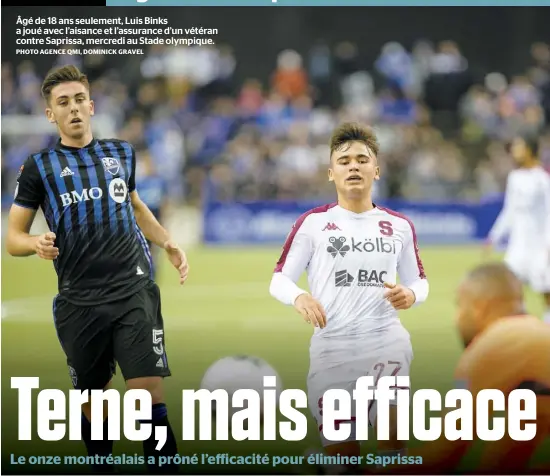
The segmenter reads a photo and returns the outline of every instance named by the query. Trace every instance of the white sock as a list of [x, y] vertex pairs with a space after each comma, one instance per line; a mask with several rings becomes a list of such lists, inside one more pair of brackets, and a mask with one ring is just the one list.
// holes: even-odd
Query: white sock
[[543, 318], [544, 322], [550, 324], [550, 307], [548, 307], [545, 312], [544, 311]]

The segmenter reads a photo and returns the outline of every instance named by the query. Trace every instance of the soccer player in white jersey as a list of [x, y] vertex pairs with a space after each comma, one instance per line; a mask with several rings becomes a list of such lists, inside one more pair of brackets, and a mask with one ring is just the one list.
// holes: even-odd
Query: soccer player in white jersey
[[[376, 137], [370, 130], [353, 123], [345, 123], [336, 130], [331, 138], [328, 177], [335, 185], [338, 199], [336, 203], [315, 208], [299, 217], [288, 236], [273, 275], [270, 287], [270, 294], [283, 303], [294, 306], [307, 322], [315, 326], [310, 346], [310, 368], [307, 382], [309, 406], [318, 424], [326, 455], [360, 455], [360, 446], [354, 435], [354, 416], [349, 423], [352, 427], [350, 440], [343, 442], [327, 441], [322, 432], [322, 396], [328, 389], [343, 389], [352, 392], [359, 377], [371, 375], [377, 380], [384, 375], [408, 376], [413, 353], [409, 334], [400, 321], [397, 313], [427, 300], [429, 286], [420, 257], [413, 224], [402, 215], [372, 203], [371, 193], [374, 181], [379, 180], [380, 172], [377, 158], [379, 147]], [[397, 455], [405, 452], [407, 443], [397, 440], [396, 407], [390, 407], [390, 441], [378, 441], [378, 452]], [[311, 293], [302, 289], [296, 284], [306, 269]], [[369, 412], [369, 423], [376, 426], [376, 407], [372, 406]]]
[[530, 286], [534, 291], [543, 295], [545, 309], [543, 319], [550, 324], [550, 176], [543, 168], [538, 158], [538, 142], [516, 137], [511, 144], [511, 155], [519, 167], [508, 175], [503, 208], [489, 234], [488, 246], [497, 244], [507, 236], [508, 242], [504, 259], [509, 268], [526, 284]]

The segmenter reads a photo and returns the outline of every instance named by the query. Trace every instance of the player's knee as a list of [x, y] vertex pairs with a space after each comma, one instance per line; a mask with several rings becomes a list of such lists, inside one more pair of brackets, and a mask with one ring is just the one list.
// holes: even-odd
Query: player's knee
[[164, 402], [163, 381], [162, 377], [144, 377], [131, 379], [127, 380], [126, 385], [128, 390], [136, 389], [147, 390], [151, 395], [152, 400], [152, 404], [162, 403]]

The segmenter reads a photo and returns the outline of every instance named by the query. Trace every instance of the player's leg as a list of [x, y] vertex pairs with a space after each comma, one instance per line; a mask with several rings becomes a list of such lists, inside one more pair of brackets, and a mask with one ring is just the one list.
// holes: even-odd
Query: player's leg
[[325, 435], [323, 429], [323, 397], [325, 392], [332, 388], [339, 389], [345, 389], [352, 392], [355, 387], [355, 382], [348, 382], [344, 383], [337, 380], [346, 372], [336, 369], [332, 369], [327, 371], [316, 373], [310, 373], [308, 380], [308, 400], [310, 410], [316, 422], [323, 448], [323, 453], [325, 457], [325, 464], [319, 464], [321, 470], [327, 474], [340, 474], [353, 473], [357, 471], [359, 465], [347, 464], [338, 464], [336, 457], [340, 455], [344, 457], [359, 457], [361, 452], [360, 442], [356, 440], [356, 434], [354, 410], [353, 406], [350, 421], [343, 421], [338, 423], [345, 424], [349, 424], [351, 429], [349, 438], [345, 441], [331, 441]]
[[[410, 367], [412, 359], [412, 348], [409, 340], [406, 338], [401, 340], [396, 338], [393, 345], [389, 346], [384, 353], [385, 357], [379, 358], [368, 374], [374, 376], [375, 382], [379, 381], [381, 377], [387, 376], [396, 377], [403, 376], [410, 377]], [[377, 440], [377, 449], [379, 456], [395, 456], [397, 457], [406, 455], [407, 445], [407, 440], [398, 440], [398, 431], [397, 392], [402, 391], [409, 391], [410, 396], [410, 388], [396, 386], [396, 398], [388, 400], [389, 408], [389, 439], [385, 440]], [[378, 415], [381, 402], [377, 400], [372, 405], [369, 413], [369, 417], [372, 425], [378, 433]]]
[[[163, 378], [171, 375], [168, 364], [165, 346], [164, 328], [161, 310], [160, 290], [155, 282], [150, 282], [147, 286], [134, 295], [113, 311], [116, 315], [115, 322], [114, 341], [115, 357], [119, 364], [128, 389], [146, 389], [152, 396], [152, 418], [150, 422], [153, 426], [152, 436], [143, 443], [144, 454], [147, 462], [151, 456], [157, 464], [147, 464], [149, 472], [175, 474], [179, 468], [175, 463], [158, 466], [158, 456], [175, 456], [178, 451], [175, 437], [168, 419], [163, 384]], [[167, 441], [160, 451], [156, 451], [155, 426], [163, 426], [167, 428]]]
[[[110, 320], [109, 315], [104, 312], [104, 307], [80, 307], [72, 305], [62, 298], [58, 297], [54, 301], [53, 313], [56, 330], [61, 345], [66, 355], [69, 372], [74, 388], [82, 391], [87, 390], [108, 389], [115, 372], [115, 364], [113, 356]], [[104, 405], [103, 422], [103, 440], [91, 440], [91, 405], [89, 401], [82, 405], [82, 420], [81, 424], [82, 438], [84, 442], [89, 456], [109, 456], [113, 450], [113, 441], [108, 439], [108, 423], [107, 404]], [[94, 472], [106, 473], [114, 471], [114, 466], [100, 462], [91, 466]]]

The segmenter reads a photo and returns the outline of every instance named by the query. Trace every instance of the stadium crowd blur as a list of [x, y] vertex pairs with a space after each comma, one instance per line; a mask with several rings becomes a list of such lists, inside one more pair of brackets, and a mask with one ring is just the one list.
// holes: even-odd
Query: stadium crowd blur
[[[112, 65], [113, 58], [98, 56], [60, 56], [55, 64], [77, 63], [90, 78], [97, 112], [112, 116], [119, 137], [131, 141], [140, 155], [149, 154], [156, 172], [166, 180], [166, 193], [172, 203], [200, 204], [206, 192], [220, 200], [291, 199], [321, 200], [333, 196], [332, 187], [327, 181], [328, 143], [332, 128], [340, 121], [355, 120], [373, 125], [381, 143], [380, 163], [384, 174], [375, 191], [377, 197], [422, 200], [481, 200], [502, 193], [507, 174], [513, 165], [505, 146], [515, 133], [540, 138], [542, 162], [550, 169], [550, 45], [536, 43], [526, 54], [532, 65], [515, 77], [506, 77], [498, 72], [474, 72], [457, 44], [449, 40], [435, 45], [422, 40], [409, 50], [394, 41], [383, 46], [375, 62], [363, 63], [358, 45], [344, 42], [330, 47], [320, 41], [305, 52], [286, 50], [274, 58], [271, 78], [250, 78], [239, 84], [234, 77], [240, 61], [229, 46], [203, 47], [174, 47], [154, 46], [142, 57], [129, 58], [124, 67]], [[2, 64], [2, 114], [44, 114], [39, 85], [47, 71], [39, 71], [31, 61], [25, 61], [18, 65]], [[26, 155], [56, 140], [54, 136], [2, 137], [3, 190], [12, 193], [14, 176]]]

